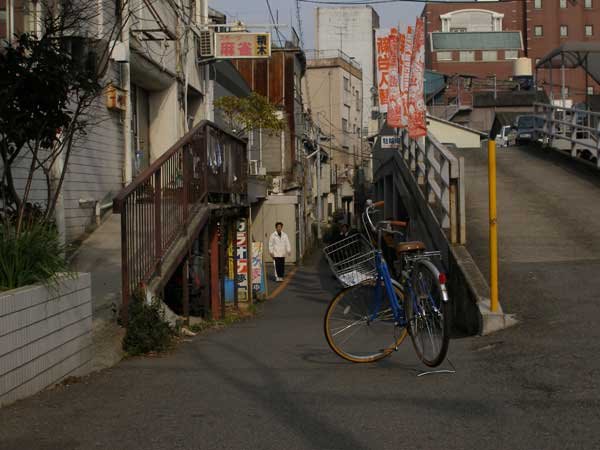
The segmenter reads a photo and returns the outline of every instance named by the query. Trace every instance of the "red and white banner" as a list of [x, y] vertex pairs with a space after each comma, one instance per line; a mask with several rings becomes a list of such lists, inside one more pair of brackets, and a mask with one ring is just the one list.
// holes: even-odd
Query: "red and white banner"
[[377, 81], [379, 100], [379, 104], [380, 112], [387, 112], [388, 102], [389, 77], [390, 65], [390, 48], [389, 37], [386, 32], [385, 34], [379, 30], [377, 32], [376, 44], [377, 56]]
[[425, 47], [424, 24], [422, 18], [417, 18], [415, 30], [412, 56], [410, 74], [410, 80], [408, 92], [409, 101], [408, 106], [408, 133], [410, 138], [417, 138], [427, 135], [426, 124], [426, 109], [424, 97], [424, 83], [425, 69], [424, 65], [425, 59]]
[[402, 73], [400, 79], [400, 95], [402, 107], [401, 126], [405, 129], [408, 125], [409, 86], [411, 71], [411, 61], [413, 46], [413, 32], [412, 27], [409, 26], [405, 35], [404, 44], [404, 50], [402, 56]]
[[401, 124], [401, 115], [402, 115], [400, 99], [399, 77], [398, 68], [399, 34], [397, 28], [392, 28], [389, 37], [389, 76], [388, 97], [387, 120], [388, 127], [396, 128], [400, 128]]

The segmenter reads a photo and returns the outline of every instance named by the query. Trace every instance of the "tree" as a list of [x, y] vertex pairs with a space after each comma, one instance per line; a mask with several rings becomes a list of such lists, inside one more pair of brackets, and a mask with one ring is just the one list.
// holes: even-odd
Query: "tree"
[[259, 94], [252, 92], [248, 97], [242, 97], [228, 96], [217, 99], [214, 103], [215, 107], [221, 110], [227, 123], [233, 132], [238, 136], [242, 136], [252, 130], [261, 129], [273, 132], [282, 131], [285, 127], [285, 122], [278, 117], [278, 111], [276, 107], [270, 103], [267, 98]]
[[[53, 0], [41, 3], [42, 16], [38, 33], [23, 33], [2, 44], [0, 48], [0, 155], [1, 161], [0, 196], [0, 218], [15, 223], [17, 237], [21, 230], [24, 216], [32, 210], [29, 198], [34, 177], [41, 174], [46, 183], [47, 195], [45, 203], [36, 208], [36, 216], [47, 224], [53, 220], [54, 210], [67, 172], [69, 159], [75, 139], [84, 135], [90, 123], [88, 109], [103, 91], [102, 81], [108, 66], [111, 43], [122, 28], [121, 14], [126, 5], [120, 5], [121, 11], [115, 11], [114, 23], [101, 38], [92, 39], [82, 36], [95, 35], [90, 30], [98, 29], [99, 4], [92, 0], [61, 0], [60, 6]], [[15, 169], [21, 161], [27, 161], [28, 168], [24, 190], [19, 190], [15, 182]]]

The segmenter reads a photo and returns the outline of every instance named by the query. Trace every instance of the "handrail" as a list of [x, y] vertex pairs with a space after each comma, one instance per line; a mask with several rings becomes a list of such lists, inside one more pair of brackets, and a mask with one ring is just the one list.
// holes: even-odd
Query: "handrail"
[[246, 193], [247, 158], [246, 141], [205, 119], [192, 129], [117, 194], [113, 201], [113, 211], [121, 215], [122, 301], [121, 311], [123, 323], [127, 322], [128, 304], [133, 291], [161, 273], [162, 263], [177, 240], [188, 235], [187, 227], [203, 206], [207, 206], [209, 192], [222, 195], [233, 194], [242, 194]]
[[535, 125], [535, 131], [545, 145], [566, 151], [574, 158], [579, 158], [585, 151], [588, 156], [596, 159], [596, 167], [600, 169], [600, 113], [592, 111], [583, 110], [542, 103], [534, 103], [535, 113], [544, 123], [540, 128], [536, 120]]
[[452, 244], [466, 242], [464, 191], [464, 174], [462, 158], [457, 158], [442, 144], [432, 135], [428, 133], [426, 137], [415, 140], [408, 137], [408, 132], [402, 131], [399, 151], [406, 166], [413, 176], [414, 180], [426, 199], [441, 228], [447, 233]]
[[113, 212], [119, 213], [121, 204], [125, 198], [129, 195], [141, 184], [148, 180], [153, 173], [161, 166], [182, 146], [190, 143], [199, 130], [209, 126], [230, 137], [238, 141], [246, 146], [246, 141], [211, 121], [207, 120], [202, 120], [162, 155], [145, 169], [128, 185], [121, 190], [116, 196], [113, 201]]

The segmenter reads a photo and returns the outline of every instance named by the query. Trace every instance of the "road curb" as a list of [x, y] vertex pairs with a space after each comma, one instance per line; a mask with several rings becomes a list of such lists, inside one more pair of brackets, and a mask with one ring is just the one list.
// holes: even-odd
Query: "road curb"
[[499, 303], [499, 312], [492, 312], [490, 306], [490, 288], [485, 278], [465, 246], [459, 245], [457, 246], [450, 246], [450, 250], [458, 268], [461, 272], [464, 279], [471, 294], [474, 298], [478, 309], [479, 329], [478, 334], [484, 336], [510, 327], [515, 325], [519, 322], [514, 315], [504, 313], [501, 305]]

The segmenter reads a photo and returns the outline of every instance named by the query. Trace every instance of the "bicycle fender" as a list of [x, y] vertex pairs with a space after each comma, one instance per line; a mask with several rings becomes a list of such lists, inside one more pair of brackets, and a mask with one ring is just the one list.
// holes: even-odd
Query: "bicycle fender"
[[[418, 264], [422, 264], [427, 266], [434, 274], [437, 279], [439, 280], [440, 271], [439, 270], [431, 261], [427, 260], [420, 260], [419, 259]], [[446, 285], [445, 283], [439, 283], [442, 293], [442, 300], [446, 303], [450, 302], [449, 301], [449, 296]]]

